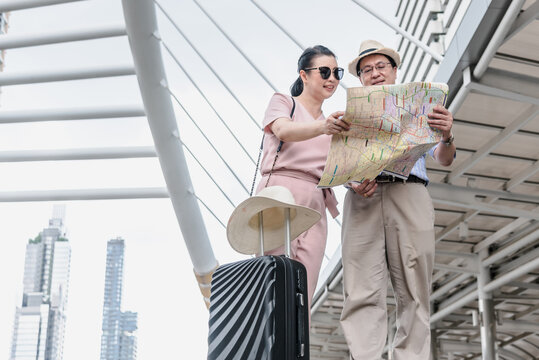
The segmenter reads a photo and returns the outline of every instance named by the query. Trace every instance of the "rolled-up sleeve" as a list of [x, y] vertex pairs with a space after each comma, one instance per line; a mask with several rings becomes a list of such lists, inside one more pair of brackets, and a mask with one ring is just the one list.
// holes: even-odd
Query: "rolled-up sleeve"
[[272, 133], [270, 125], [278, 118], [289, 118], [292, 106], [292, 101], [290, 97], [279, 93], [275, 93], [272, 97], [266, 110], [263, 122], [262, 124], [265, 132], [268, 133]]

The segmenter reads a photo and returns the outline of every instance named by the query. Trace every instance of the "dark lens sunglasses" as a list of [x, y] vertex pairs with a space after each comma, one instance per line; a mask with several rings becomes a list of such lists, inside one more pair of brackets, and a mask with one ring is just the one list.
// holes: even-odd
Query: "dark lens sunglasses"
[[321, 76], [323, 80], [329, 79], [330, 76], [332, 72], [334, 76], [337, 80], [341, 80], [343, 77], [344, 73], [344, 69], [339, 67], [334, 68], [333, 70], [328, 67], [324, 66], [321, 67], [304, 69], [304, 71], [317, 70], [319, 70]]

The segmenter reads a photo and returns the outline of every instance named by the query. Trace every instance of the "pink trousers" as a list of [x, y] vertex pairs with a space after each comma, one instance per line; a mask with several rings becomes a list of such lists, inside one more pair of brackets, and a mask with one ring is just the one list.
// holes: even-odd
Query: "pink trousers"
[[[267, 186], [272, 186], [279, 185], [288, 188], [293, 194], [296, 204], [308, 207], [318, 211], [322, 216], [320, 220], [308, 230], [292, 241], [291, 246], [291, 257], [304, 265], [307, 271], [308, 283], [308, 292], [309, 308], [315, 291], [323, 258], [327, 239], [327, 228], [326, 203], [323, 190], [316, 187], [317, 183], [313, 182], [312, 178], [301, 179], [295, 177], [280, 175], [278, 171], [271, 175], [270, 180]], [[283, 238], [283, 246], [269, 251], [264, 252], [267, 255], [279, 255], [284, 254], [284, 236]], [[268, 176], [263, 176], [257, 189], [257, 193], [265, 187]]]

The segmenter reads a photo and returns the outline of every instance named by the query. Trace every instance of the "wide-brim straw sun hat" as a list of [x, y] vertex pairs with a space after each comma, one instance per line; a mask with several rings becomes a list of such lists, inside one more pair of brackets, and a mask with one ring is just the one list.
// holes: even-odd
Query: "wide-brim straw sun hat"
[[386, 55], [392, 58], [395, 62], [397, 67], [399, 67], [401, 62], [399, 54], [394, 50], [385, 46], [379, 42], [374, 40], [366, 40], [361, 43], [359, 51], [359, 55], [349, 64], [348, 69], [351, 74], [357, 77], [359, 77], [357, 73], [357, 65], [361, 59], [367, 56], [375, 54], [379, 54]]
[[301, 205], [296, 205], [295, 200], [290, 190], [282, 186], [271, 186], [261, 190], [258, 194], [247, 199], [238, 205], [230, 216], [227, 227], [227, 237], [232, 248], [241, 253], [250, 255], [260, 253], [259, 213], [262, 212], [264, 250], [269, 251], [285, 244], [285, 208], [290, 208], [290, 240], [292, 241], [315, 224], [322, 217], [318, 211]]

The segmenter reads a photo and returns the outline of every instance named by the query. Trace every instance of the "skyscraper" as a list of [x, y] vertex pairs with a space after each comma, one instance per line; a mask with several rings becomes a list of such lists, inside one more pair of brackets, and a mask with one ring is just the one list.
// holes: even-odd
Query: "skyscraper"
[[110, 239], [107, 244], [107, 252], [104, 299], [102, 328], [101, 351], [101, 360], [132, 360], [136, 359], [136, 338], [135, 333], [137, 329], [137, 313], [133, 312], [121, 312], [121, 306], [123, 275], [124, 249], [125, 247], [123, 238]]
[[65, 206], [55, 206], [52, 217], [49, 221], [49, 227], [45, 229], [34, 239], [30, 239], [26, 247], [25, 266], [23, 284], [23, 297], [22, 306], [16, 309], [10, 360], [16, 360], [62, 360], [65, 327], [67, 298], [69, 279], [71, 250], [70, 245], [63, 232], [63, 223], [65, 215]]
[[[8, 12], [6, 13], [0, 13], [0, 34], [5, 34], [8, 32], [9, 22], [9, 17], [10, 13]], [[4, 49], [0, 51], [0, 71], [4, 71], [5, 60], [5, 56], [6, 50]]]

